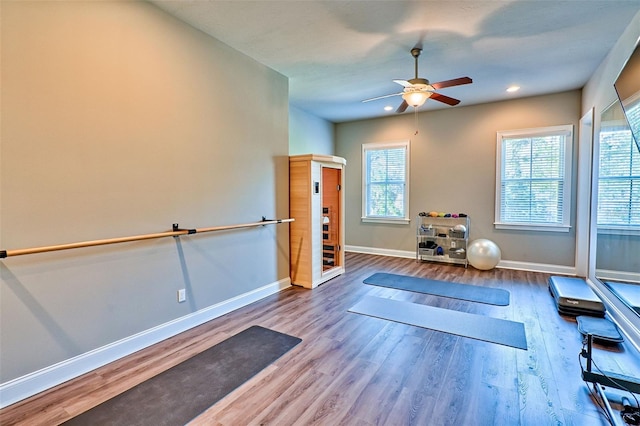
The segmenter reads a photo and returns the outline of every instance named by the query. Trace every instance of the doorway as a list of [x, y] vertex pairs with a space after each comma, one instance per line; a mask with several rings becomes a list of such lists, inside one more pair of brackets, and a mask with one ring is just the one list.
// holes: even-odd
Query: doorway
[[341, 266], [340, 246], [341, 218], [340, 194], [341, 188], [341, 169], [326, 167], [322, 167], [322, 266], [322, 272]]

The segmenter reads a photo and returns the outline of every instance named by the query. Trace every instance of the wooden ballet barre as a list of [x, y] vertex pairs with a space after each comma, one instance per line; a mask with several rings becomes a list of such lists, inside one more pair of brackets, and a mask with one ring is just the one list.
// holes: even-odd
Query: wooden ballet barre
[[287, 219], [267, 219], [263, 216], [262, 221], [250, 223], [203, 228], [183, 229], [179, 228], [177, 224], [173, 224], [173, 230], [164, 232], [147, 234], [125, 237], [121, 237], [88, 241], [38, 247], [22, 249], [8, 250], [0, 250], [0, 258], [56, 251], [79, 248], [96, 246], [120, 243], [146, 240], [167, 237], [177, 237], [183, 235], [188, 235], [207, 232], [229, 230], [292, 222], [296, 219], [291, 218]]
[[228, 230], [266, 225], [273, 224], [288, 223], [296, 220], [292, 218], [286, 219], [275, 219], [271, 220], [263, 217], [261, 222], [233, 225], [220, 226], [203, 228], [195, 228], [193, 233], [199, 233], [217, 231]]

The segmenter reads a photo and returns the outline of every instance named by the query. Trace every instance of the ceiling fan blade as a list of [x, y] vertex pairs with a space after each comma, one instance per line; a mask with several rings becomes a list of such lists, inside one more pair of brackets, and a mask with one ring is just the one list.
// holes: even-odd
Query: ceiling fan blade
[[396, 113], [400, 113], [404, 112], [407, 108], [408, 107], [408, 103], [404, 100], [403, 101], [398, 108], [397, 107]]
[[402, 95], [404, 93], [396, 93], [394, 94], [386, 95], [372, 98], [361, 101], [363, 102], [368, 102], [380, 99], [396, 96]]
[[432, 95], [430, 96], [430, 100], [431, 99], [442, 102], [449, 105], [454, 106], [460, 103], [460, 100], [456, 99], [437, 93], [432, 93]]
[[468, 77], [462, 77], [460, 78], [443, 81], [431, 84], [435, 89], [439, 89], [448, 87], [461, 85], [468, 84], [472, 83], [472, 79]]
[[409, 81], [403, 80], [393, 80], [393, 82], [402, 85], [404, 87], [411, 87], [412, 85]]

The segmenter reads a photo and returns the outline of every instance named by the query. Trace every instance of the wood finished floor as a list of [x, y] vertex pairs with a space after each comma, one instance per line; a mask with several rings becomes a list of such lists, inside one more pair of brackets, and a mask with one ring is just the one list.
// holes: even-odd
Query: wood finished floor
[[[0, 425], [56, 425], [122, 392], [252, 325], [258, 325], [303, 338], [302, 343], [190, 423], [196, 425], [593, 425], [607, 425], [580, 378], [578, 356], [582, 343], [573, 318], [559, 316], [547, 289], [548, 274], [499, 269], [488, 271], [388, 257], [347, 253], [345, 274], [311, 290], [293, 287], [229, 314], [0, 411]], [[526, 351], [346, 312], [365, 295], [385, 297], [521, 322], [525, 324], [528, 346]], [[361, 281], [375, 272], [389, 272], [507, 289], [511, 295], [511, 303], [507, 308], [365, 285]], [[615, 348], [596, 346], [594, 358], [600, 368], [639, 377], [640, 369], [637, 353], [623, 345]]]

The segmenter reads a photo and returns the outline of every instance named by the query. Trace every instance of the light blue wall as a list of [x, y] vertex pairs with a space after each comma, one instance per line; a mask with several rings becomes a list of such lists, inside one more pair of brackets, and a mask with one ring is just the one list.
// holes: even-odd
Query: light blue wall
[[[189, 229], [260, 221], [261, 217], [288, 217], [288, 79], [145, 2], [20, 2], [2, 2], [1, 53], [2, 119], [0, 157], [0, 249], [7, 250], [168, 231], [174, 222]], [[0, 365], [0, 382], [4, 383], [236, 298], [289, 277], [288, 226], [273, 226], [5, 258], [0, 261]], [[185, 287], [188, 302], [177, 303], [176, 292]], [[246, 81], [250, 81], [252, 103], [244, 104]]]
[[[601, 125], [602, 113], [610, 107], [613, 102], [618, 102], [614, 87], [614, 83], [629, 57], [634, 50], [640, 38], [640, 12], [638, 12], [621, 37], [584, 88], [582, 106], [584, 114], [593, 107], [594, 113], [594, 156], [598, 149], [598, 136]], [[592, 262], [596, 268], [606, 270], [606, 274], [617, 271], [630, 273], [636, 277], [640, 276], [640, 238], [636, 233], [629, 235], [603, 232], [595, 235], [596, 242], [592, 244]], [[621, 111], [621, 106], [615, 106]], [[596, 168], [593, 173], [597, 174]]]
[[[569, 232], [544, 232], [495, 229], [496, 149], [496, 131], [574, 124], [574, 135], [577, 131], [580, 109], [580, 92], [575, 90], [561, 93], [478, 105], [462, 106], [419, 113], [416, 119], [412, 113], [361, 121], [336, 124], [336, 155], [346, 159], [346, 245], [375, 249], [394, 250], [411, 254], [415, 249], [415, 219], [408, 225], [361, 222], [362, 206], [361, 147], [363, 143], [410, 140], [411, 146], [409, 211], [412, 219], [420, 212], [432, 211], [469, 214], [471, 220], [470, 239], [487, 238], [496, 242], [501, 249], [503, 261], [556, 265], [568, 269], [573, 268], [575, 255], [575, 214], [570, 215], [572, 228]], [[575, 191], [572, 195], [572, 206], [575, 206]], [[574, 144], [574, 157], [577, 152]]]
[[[640, 315], [618, 300], [607, 288], [598, 281], [597, 277], [603, 275], [611, 277], [617, 275], [632, 277], [636, 279], [638, 275], [638, 263], [639, 241], [637, 236], [621, 236], [596, 234], [596, 206], [597, 194], [592, 193], [592, 204], [590, 229], [591, 233], [589, 267], [589, 277], [599, 292], [606, 300], [608, 312], [625, 332], [630, 341], [634, 343], [636, 348], [640, 348]], [[624, 65], [640, 39], [640, 12], [638, 12], [615, 45], [584, 87], [582, 101], [582, 113], [585, 114], [593, 108], [594, 113], [593, 122], [594, 135], [593, 146], [594, 163], [593, 175], [597, 177], [598, 160], [597, 156], [598, 148], [598, 135], [600, 130], [602, 114], [617, 98], [613, 85]], [[605, 271], [595, 270], [600, 267]]]
[[313, 115], [291, 105], [289, 111], [289, 151], [290, 155], [312, 154], [334, 155], [335, 149], [334, 135], [335, 131], [335, 125], [330, 122]]

